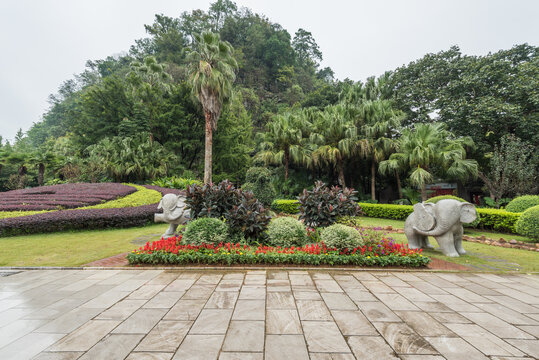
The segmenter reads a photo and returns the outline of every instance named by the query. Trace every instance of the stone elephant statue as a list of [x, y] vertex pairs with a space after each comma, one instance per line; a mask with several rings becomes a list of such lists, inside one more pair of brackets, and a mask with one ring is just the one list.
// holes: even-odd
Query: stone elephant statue
[[178, 225], [186, 223], [190, 218], [190, 211], [186, 209], [185, 198], [184, 196], [172, 194], [167, 194], [162, 197], [157, 209], [163, 209], [163, 213], [158, 213], [154, 214], [154, 222], [163, 222], [171, 224], [162, 236], [164, 239], [174, 236]]
[[473, 204], [466, 202], [462, 202], [452, 199], [443, 199], [434, 204], [425, 202], [415, 204], [413, 213], [409, 215], [405, 222], [405, 233], [411, 249], [428, 248], [432, 248], [428, 240], [428, 236], [433, 236], [438, 243], [442, 251], [446, 256], [455, 257], [466, 253], [462, 246], [462, 242], [463, 228], [462, 223], [472, 223], [477, 217], [477, 213]]

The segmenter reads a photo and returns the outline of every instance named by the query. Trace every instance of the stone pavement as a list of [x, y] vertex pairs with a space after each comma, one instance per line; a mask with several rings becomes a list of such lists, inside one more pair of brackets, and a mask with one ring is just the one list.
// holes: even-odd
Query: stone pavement
[[0, 278], [0, 359], [213, 359], [313, 359], [394, 359], [417, 360], [462, 359], [530, 359], [539, 357], [539, 275], [412, 272], [253, 270], [205, 271], [119, 270], [46, 270], [24, 271]]

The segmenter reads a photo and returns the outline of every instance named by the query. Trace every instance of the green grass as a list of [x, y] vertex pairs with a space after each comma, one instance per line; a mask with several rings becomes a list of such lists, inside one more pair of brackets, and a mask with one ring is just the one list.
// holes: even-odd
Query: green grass
[[[108, 230], [97, 230], [73, 232], [63, 232], [47, 234], [38, 234], [12, 237], [0, 238], [0, 245], [2, 250], [0, 254], [0, 266], [79, 266], [90, 262], [133, 250], [142, 245], [132, 243], [136, 238], [153, 234], [162, 234], [168, 226], [167, 224], [159, 224], [144, 227]], [[157, 240], [161, 236], [157, 236], [151, 240]]]

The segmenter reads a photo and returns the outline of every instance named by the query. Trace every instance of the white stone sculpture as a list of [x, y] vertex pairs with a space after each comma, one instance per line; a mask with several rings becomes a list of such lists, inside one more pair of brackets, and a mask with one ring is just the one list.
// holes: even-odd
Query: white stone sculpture
[[164, 238], [172, 237], [176, 235], [175, 233], [178, 225], [186, 223], [190, 218], [190, 211], [186, 209], [185, 198], [183, 195], [167, 194], [162, 197], [157, 209], [163, 209], [163, 213], [158, 213], [154, 214], [154, 222], [163, 222], [171, 224], [162, 236]]
[[428, 240], [428, 236], [433, 236], [438, 243], [442, 251], [446, 256], [457, 257], [466, 253], [462, 246], [462, 242], [463, 228], [462, 223], [472, 223], [477, 217], [477, 213], [473, 204], [452, 199], [443, 199], [434, 204], [425, 202], [415, 204], [413, 213], [409, 215], [405, 222], [405, 232], [409, 245], [410, 249], [428, 248], [432, 248]]

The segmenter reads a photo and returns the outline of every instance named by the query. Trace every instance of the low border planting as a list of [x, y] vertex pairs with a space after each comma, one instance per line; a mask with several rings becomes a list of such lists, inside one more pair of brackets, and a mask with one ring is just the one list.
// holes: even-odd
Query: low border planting
[[175, 265], [202, 264], [225, 265], [248, 264], [285, 265], [314, 265], [375, 266], [384, 267], [389, 266], [422, 267], [427, 265], [431, 260], [427, 257], [422, 255], [420, 250], [409, 249], [407, 244], [395, 243], [389, 240], [385, 240], [378, 246], [360, 246], [349, 251], [339, 251], [328, 248], [322, 243], [311, 244], [300, 247], [291, 247], [287, 248], [264, 246], [251, 247], [247, 245], [227, 243], [214, 244], [203, 244], [199, 246], [181, 243], [181, 236], [151, 242], [128, 254], [127, 258], [130, 264], [134, 265], [143, 264], [162, 265], [166, 264]]
[[272, 202], [271, 207], [272, 210], [278, 213], [294, 214], [298, 214], [299, 212], [300, 204], [298, 200], [281, 199], [277, 199]]

